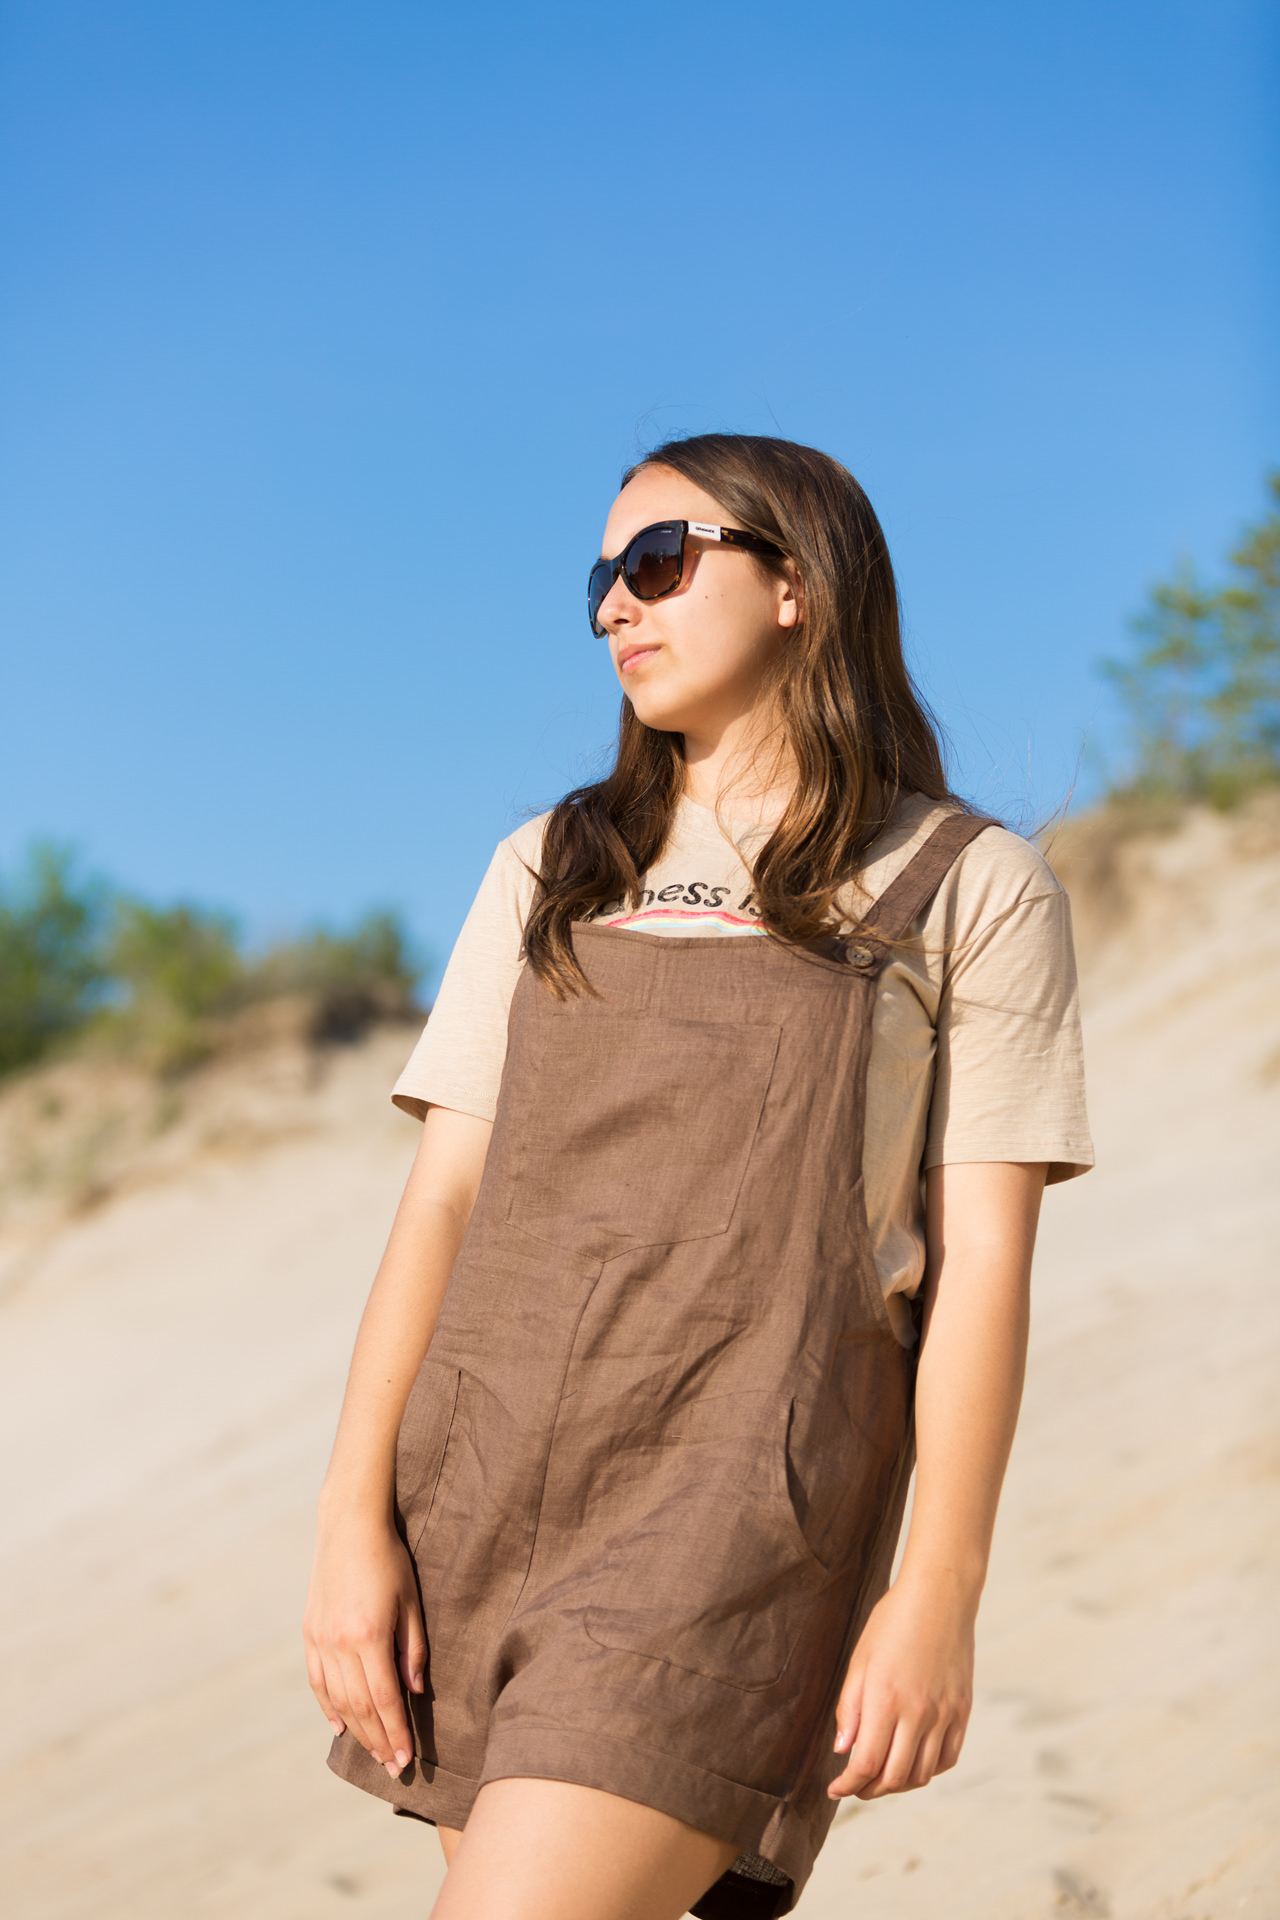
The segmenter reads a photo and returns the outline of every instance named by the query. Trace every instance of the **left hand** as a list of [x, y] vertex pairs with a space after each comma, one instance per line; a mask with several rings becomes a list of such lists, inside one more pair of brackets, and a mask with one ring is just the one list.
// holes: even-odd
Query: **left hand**
[[836, 1752], [850, 1754], [845, 1770], [827, 1788], [833, 1800], [853, 1796], [867, 1800], [924, 1786], [936, 1774], [954, 1766], [960, 1752], [972, 1704], [975, 1603], [956, 1592], [948, 1578], [907, 1580], [901, 1576], [874, 1608], [854, 1649], [837, 1708]]

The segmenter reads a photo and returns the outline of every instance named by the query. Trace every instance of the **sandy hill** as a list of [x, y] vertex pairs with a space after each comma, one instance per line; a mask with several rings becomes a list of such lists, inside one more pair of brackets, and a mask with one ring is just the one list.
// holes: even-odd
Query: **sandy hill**
[[[383, 1028], [360, 1046], [317, 1053], [286, 1029], [168, 1089], [112, 1067], [65, 1063], [0, 1095], [0, 1415], [5, 1483], [0, 1598], [5, 1710], [0, 1735], [5, 1912], [16, 1920], [391, 1919], [426, 1913], [440, 1870], [434, 1839], [334, 1780], [322, 1766], [329, 1735], [305, 1688], [298, 1629], [312, 1513], [361, 1299], [417, 1135], [385, 1097], [411, 1036]], [[1274, 1920], [1280, 1913], [1276, 1612], [1280, 1468], [1274, 1247], [1280, 1232], [1280, 809], [1264, 804], [1231, 819], [1195, 814], [1174, 832], [1115, 839], [1078, 827], [1057, 848], [1079, 923], [1098, 1171], [1048, 1195], [1038, 1264], [1032, 1367], [981, 1629], [978, 1706], [962, 1765], [924, 1793], [842, 1812], [801, 1910], [813, 1920], [1019, 1920], [1084, 1914], [1126, 1920]]]

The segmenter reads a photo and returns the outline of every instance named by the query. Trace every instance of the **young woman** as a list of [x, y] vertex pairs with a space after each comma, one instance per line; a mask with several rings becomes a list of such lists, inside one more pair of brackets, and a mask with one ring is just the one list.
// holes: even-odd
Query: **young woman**
[[[937, 739], [903, 665], [894, 579], [880, 527], [858, 483], [830, 457], [780, 440], [714, 434], [664, 445], [624, 478], [590, 577], [589, 612], [625, 693], [615, 768], [500, 845], [451, 959], [431, 1021], [393, 1096], [423, 1120], [423, 1139], [362, 1321], [322, 1507], [305, 1631], [311, 1684], [335, 1731], [333, 1770], [439, 1829], [449, 1865], [436, 1920], [752, 1920], [794, 1907], [840, 1800], [918, 1788], [957, 1761], [970, 1708], [975, 1618], [1022, 1382], [1032, 1248], [1042, 1188], [1090, 1165], [1068, 912], [1061, 888], [1029, 844], [969, 811], [947, 791]], [[900, 1571], [889, 1581], [915, 1451], [918, 1483]]]

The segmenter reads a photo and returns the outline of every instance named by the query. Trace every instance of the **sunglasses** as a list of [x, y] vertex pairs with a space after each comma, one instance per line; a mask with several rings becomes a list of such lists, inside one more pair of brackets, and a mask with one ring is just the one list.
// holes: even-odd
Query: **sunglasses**
[[599, 609], [620, 574], [629, 592], [639, 601], [653, 601], [672, 593], [681, 583], [684, 571], [685, 543], [687, 536], [782, 558], [782, 549], [767, 539], [742, 530], [710, 524], [676, 520], [652, 524], [638, 532], [613, 560], [600, 558], [590, 570], [588, 589], [588, 611], [592, 632], [602, 638], [606, 630], [598, 622]]

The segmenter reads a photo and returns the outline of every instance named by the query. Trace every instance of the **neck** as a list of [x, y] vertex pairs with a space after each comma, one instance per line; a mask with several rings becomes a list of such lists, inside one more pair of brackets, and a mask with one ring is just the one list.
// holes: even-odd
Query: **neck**
[[795, 770], [793, 755], [780, 727], [762, 736], [758, 727], [750, 728], [745, 721], [730, 725], [714, 736], [685, 733], [686, 794], [697, 803], [735, 819], [772, 823], [782, 816], [794, 790]]

